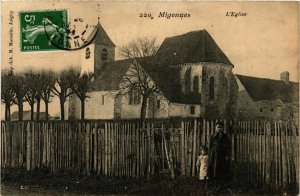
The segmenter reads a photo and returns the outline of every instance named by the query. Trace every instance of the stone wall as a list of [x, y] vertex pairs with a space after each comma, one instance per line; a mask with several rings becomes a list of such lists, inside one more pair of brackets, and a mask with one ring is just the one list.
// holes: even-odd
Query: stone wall
[[[232, 66], [220, 63], [202, 63], [203, 66], [202, 77], [201, 103], [204, 106], [202, 112], [203, 117], [208, 118], [222, 118], [235, 117], [236, 113], [237, 87], [237, 85], [232, 72]], [[211, 76], [214, 78], [214, 97], [210, 99], [209, 92], [209, 85]]]
[[[199, 92], [202, 87], [202, 65], [199, 63], [188, 63], [186, 64], [180, 65], [180, 78], [182, 90], [182, 92], [187, 94], [188, 93], [193, 92], [194, 86], [194, 85], [193, 81], [195, 76], [198, 76], [199, 78], [198, 86]], [[187, 79], [186, 77], [188, 74], [188, 85], [186, 85], [187, 81], [185, 80]]]
[[[200, 117], [201, 113], [201, 106], [196, 104], [184, 104], [174, 103], [170, 103], [169, 106], [169, 117]], [[191, 113], [191, 107], [194, 107], [194, 114]]]

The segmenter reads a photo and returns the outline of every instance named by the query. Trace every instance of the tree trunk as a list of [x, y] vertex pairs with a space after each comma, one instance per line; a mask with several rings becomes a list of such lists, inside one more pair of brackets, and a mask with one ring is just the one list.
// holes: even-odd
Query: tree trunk
[[40, 101], [42, 100], [38, 99], [37, 100], [37, 109], [36, 120], [40, 120]]
[[84, 117], [85, 113], [85, 100], [81, 100], [81, 120], [84, 120], [85, 116]]
[[[146, 151], [146, 176], [149, 180], [150, 176], [151, 168], [150, 162], [151, 160], [150, 158], [151, 154], [150, 151], [151, 153], [151, 149], [150, 140], [151, 140], [150, 135], [150, 128], [148, 128], [147, 131], [146, 146], [147, 146]], [[145, 124], [144, 122], [143, 125], [143, 129], [146, 129]]]
[[60, 106], [61, 116], [61, 120], [65, 120], [65, 119], [64, 112], [65, 114], [64, 109], [64, 102], [62, 101], [60, 101]]
[[8, 114], [7, 112], [8, 116], [8, 120], [9, 122], [11, 120], [11, 116], [10, 105], [8, 107]]
[[141, 120], [144, 120], [146, 116], [147, 102], [148, 96], [144, 95], [143, 94], [142, 101], [141, 112], [140, 116]]
[[5, 121], [10, 121], [10, 104], [5, 104]]
[[22, 121], [23, 119], [23, 102], [19, 102], [18, 106], [18, 110], [19, 114], [18, 112], [19, 117], [19, 121]]
[[31, 112], [31, 120], [34, 120], [34, 102], [30, 104]]
[[48, 120], [48, 100], [44, 100], [45, 106], [45, 116], [46, 114], [45, 119], [46, 120]]

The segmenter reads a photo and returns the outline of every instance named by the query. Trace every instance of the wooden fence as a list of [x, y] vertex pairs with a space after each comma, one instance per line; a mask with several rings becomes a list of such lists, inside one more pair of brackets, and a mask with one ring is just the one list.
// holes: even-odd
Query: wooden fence
[[[42, 121], [1, 122], [1, 168], [12, 168], [25, 167], [29, 170], [44, 167], [50, 168], [52, 172], [69, 171], [87, 174], [101, 174], [109, 176], [123, 176], [138, 177], [148, 175], [153, 175], [157, 172], [171, 171], [178, 175], [196, 176], [196, 159], [202, 145], [208, 146], [209, 138], [214, 132], [215, 122], [202, 119], [179, 119], [175, 120], [163, 120], [147, 121], [143, 123], [136, 120], [110, 121]], [[232, 139], [232, 157], [231, 167], [234, 183], [255, 186], [268, 184], [277, 187], [292, 185], [298, 187], [299, 181], [299, 137], [298, 128], [293, 122], [283, 121], [248, 120], [225, 121], [225, 127]]]

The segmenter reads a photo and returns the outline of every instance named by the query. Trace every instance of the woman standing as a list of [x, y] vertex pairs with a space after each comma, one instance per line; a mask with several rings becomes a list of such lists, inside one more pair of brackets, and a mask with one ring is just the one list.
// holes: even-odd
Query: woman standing
[[218, 186], [217, 187], [221, 188], [223, 186], [224, 182], [229, 180], [230, 178], [230, 168], [231, 146], [231, 142], [230, 138], [228, 134], [224, 133], [224, 126], [223, 122], [217, 122], [216, 125], [216, 133], [214, 134], [210, 137], [209, 150], [209, 157], [208, 174], [208, 178], [213, 180], [214, 184]]

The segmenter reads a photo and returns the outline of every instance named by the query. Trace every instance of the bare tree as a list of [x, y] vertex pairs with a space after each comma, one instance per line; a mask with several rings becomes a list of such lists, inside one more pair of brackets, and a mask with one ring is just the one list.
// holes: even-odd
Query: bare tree
[[51, 101], [52, 96], [53, 98], [52, 91], [53, 87], [54, 89], [55, 81], [56, 81], [55, 74], [51, 71], [43, 71], [41, 75], [42, 75], [43, 81], [42, 80], [43, 86], [42, 93], [42, 97], [41, 97], [44, 102], [45, 106], [45, 117], [47, 121], [48, 119], [48, 112], [49, 114], [48, 106]]
[[18, 113], [19, 121], [23, 120], [23, 104], [26, 100], [26, 98], [25, 97], [28, 91], [28, 87], [26, 84], [26, 80], [24, 75], [22, 74], [17, 74], [13, 76], [13, 81], [12, 86], [13, 90], [15, 93], [16, 99], [15, 97], [14, 103], [18, 105]]
[[24, 72], [25, 77], [25, 81], [27, 88], [28, 86], [27, 92], [25, 96], [26, 101], [29, 103], [31, 110], [31, 120], [34, 120], [34, 106], [36, 102], [35, 98], [36, 90], [34, 86], [36, 85], [35, 72], [34, 74], [33, 70], [28, 70]]
[[133, 90], [138, 92], [142, 97], [141, 110], [140, 117], [143, 121], [146, 116], [146, 111], [148, 99], [150, 96], [160, 92], [158, 87], [146, 72], [145, 69], [152, 65], [154, 59], [154, 55], [158, 49], [155, 38], [139, 38], [136, 40], [131, 41], [128, 45], [121, 47], [120, 52], [121, 56], [131, 60], [131, 66], [129, 70], [122, 80], [122, 93], [132, 93]]
[[92, 73], [86, 73], [81, 74], [78, 72], [73, 72], [73, 77], [72, 81], [74, 81], [74, 85], [72, 87], [73, 92], [75, 93], [80, 100], [81, 104], [81, 120], [84, 120], [85, 118], [85, 101], [88, 97], [89, 99], [88, 93], [90, 92], [91, 84], [92, 81], [94, 77], [94, 74]]
[[33, 120], [34, 116], [34, 108], [33, 108], [35, 103], [37, 104], [36, 107], [36, 119], [34, 120], [39, 120], [40, 118], [40, 105], [45, 87], [46, 79], [42, 73], [44, 72], [42, 71], [37, 71], [29, 70], [25, 72], [26, 82], [29, 88], [28, 87], [28, 92], [25, 98], [27, 100], [31, 107], [31, 120]]
[[1, 71], [1, 100], [5, 105], [5, 120], [8, 121], [10, 120], [10, 108], [14, 101], [16, 96], [14, 91], [12, 87], [13, 82], [13, 74], [12, 72], [8, 72], [6, 73], [3, 71]]
[[68, 97], [73, 93], [72, 91], [72, 87], [74, 83], [72, 75], [75, 71], [76, 70], [69, 69], [67, 70], [65, 70], [58, 74], [56, 81], [56, 84], [53, 86], [52, 91], [59, 99], [60, 101], [60, 114], [61, 120], [64, 120], [65, 118], [64, 104], [65, 104], [67, 97]]

